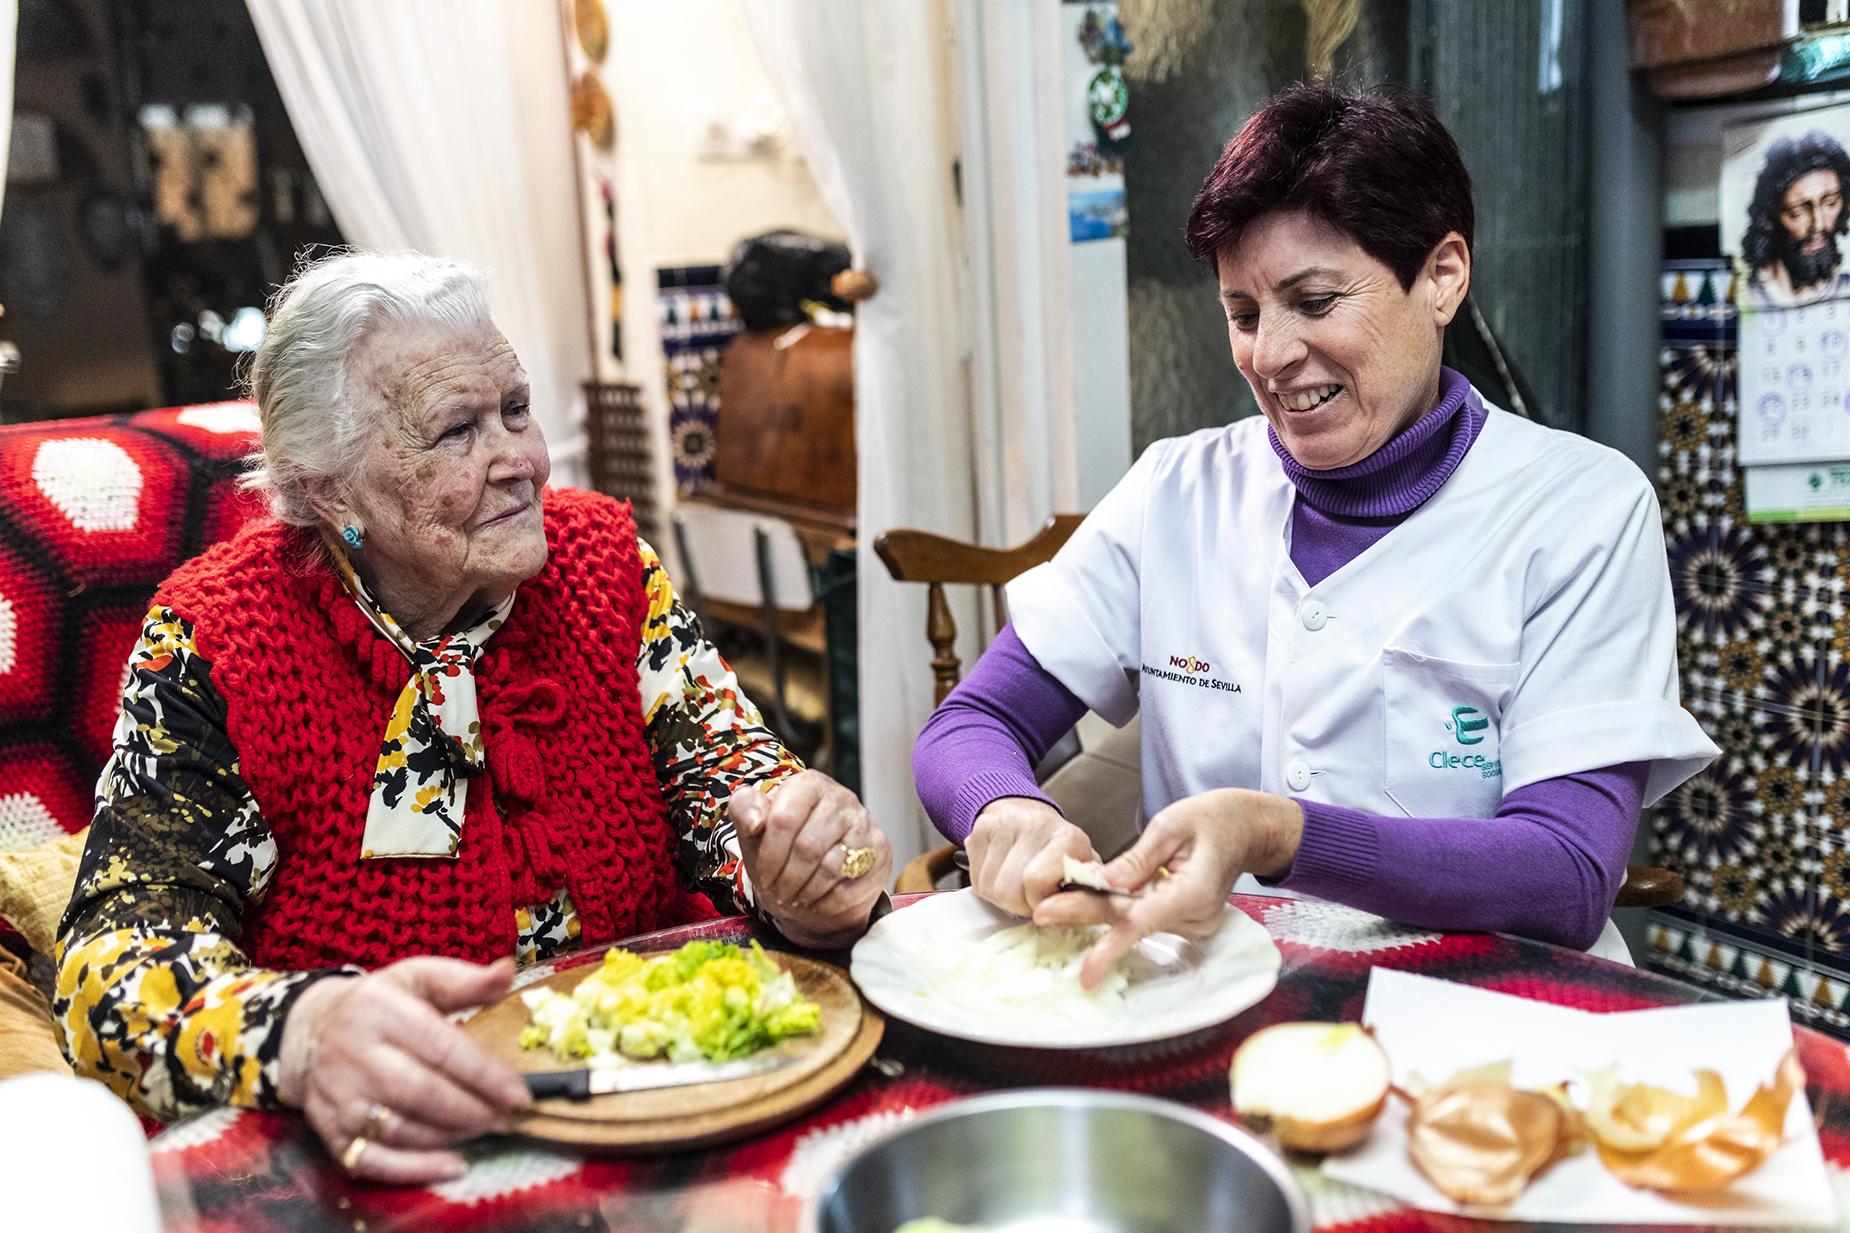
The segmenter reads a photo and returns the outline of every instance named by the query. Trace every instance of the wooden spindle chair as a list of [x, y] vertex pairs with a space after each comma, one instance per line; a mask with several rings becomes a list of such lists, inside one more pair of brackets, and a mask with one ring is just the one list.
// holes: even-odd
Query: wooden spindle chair
[[[878, 536], [874, 549], [895, 580], [927, 584], [927, 638], [933, 650], [934, 706], [939, 705], [960, 681], [961, 663], [955, 651], [956, 626], [943, 590], [946, 585], [988, 586], [997, 630], [1007, 622], [1003, 585], [1025, 570], [1051, 559], [1084, 518], [1080, 515], [1053, 515], [1030, 540], [1012, 548], [988, 548], [917, 530], [897, 529]], [[903, 866], [894, 887], [899, 894], [930, 890], [955, 867], [955, 846], [949, 845], [925, 853]]]

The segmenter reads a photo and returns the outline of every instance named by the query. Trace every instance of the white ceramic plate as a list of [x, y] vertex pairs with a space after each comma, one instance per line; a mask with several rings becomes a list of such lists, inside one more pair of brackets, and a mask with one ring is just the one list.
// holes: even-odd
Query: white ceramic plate
[[1137, 1044], [1170, 1038], [1219, 1024], [1262, 1000], [1275, 986], [1282, 956], [1263, 926], [1230, 906], [1221, 932], [1205, 943], [1192, 943], [1166, 933], [1147, 938], [1127, 961], [1131, 979], [1121, 1003], [1099, 1008], [1099, 1013], [1074, 1016], [977, 988], [962, 987], [949, 994], [930, 989], [929, 973], [943, 969], [949, 948], [966, 946], [996, 932], [1025, 922], [982, 902], [971, 889], [931, 896], [883, 917], [853, 948], [850, 975], [865, 997], [884, 1012], [940, 1034], [990, 1044], [1046, 1048], [1095, 1048]]

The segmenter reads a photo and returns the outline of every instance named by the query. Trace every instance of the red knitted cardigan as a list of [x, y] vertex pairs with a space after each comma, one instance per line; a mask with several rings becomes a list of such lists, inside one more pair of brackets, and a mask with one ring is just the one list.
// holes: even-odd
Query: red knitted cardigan
[[436, 954], [484, 962], [515, 952], [515, 912], [569, 888], [587, 945], [710, 915], [707, 904], [679, 890], [674, 869], [676, 843], [644, 735], [636, 660], [648, 605], [629, 506], [593, 493], [550, 489], [543, 498], [549, 558], [541, 573], [521, 585], [509, 618], [477, 660], [477, 685], [489, 774], [470, 783], [459, 852], [455, 858], [361, 858], [363, 831], [382, 732], [411, 668], [399, 651], [370, 625], [303, 531], [263, 519], [173, 573], [156, 598], [189, 622], [228, 710], [228, 728], [246, 780], [276, 841], [279, 859], [267, 895], [246, 923], [246, 950], [262, 967], [299, 969], [344, 963], [378, 966], [411, 955]]

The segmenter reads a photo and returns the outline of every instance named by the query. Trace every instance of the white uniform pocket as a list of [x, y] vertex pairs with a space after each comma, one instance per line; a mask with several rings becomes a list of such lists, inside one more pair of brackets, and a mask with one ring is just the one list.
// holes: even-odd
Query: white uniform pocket
[[1504, 795], [1499, 740], [1502, 719], [1519, 676], [1520, 664], [1473, 664], [1435, 658], [1413, 648], [1389, 647], [1383, 651], [1383, 692], [1385, 711], [1384, 792], [1410, 817], [1493, 817]]

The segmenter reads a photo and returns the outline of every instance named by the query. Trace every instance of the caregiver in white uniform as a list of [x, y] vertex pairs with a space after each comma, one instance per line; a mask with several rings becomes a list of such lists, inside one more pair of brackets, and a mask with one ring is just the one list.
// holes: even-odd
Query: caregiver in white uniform
[[[1441, 361], [1443, 334], [1469, 289], [1473, 219], [1468, 176], [1452, 140], [1419, 97], [1300, 85], [1277, 96], [1228, 144], [1189, 216], [1189, 248], [1217, 272], [1233, 357], [1264, 415], [1151, 446], [1054, 559], [1008, 587], [1013, 624], [926, 727], [914, 757], [922, 800], [945, 833], [966, 844], [978, 893], [1044, 924], [1117, 919], [1085, 966], [1088, 984], [1140, 937], [1159, 929], [1199, 935], [1214, 929], [1236, 878], [1350, 903], [1414, 925], [1521, 932], [1623, 957], [1608, 917], [1641, 812], [1719, 753], [1678, 701], [1673, 608], [1657, 504], [1648, 480], [1619, 453], [1493, 408]], [[1106, 870], [1118, 886], [1154, 885], [1134, 902], [1055, 892], [1064, 855], [1092, 856], [1090, 843], [1032, 786], [1032, 762], [1088, 706], [1118, 725], [1142, 712], [1144, 835]]]

